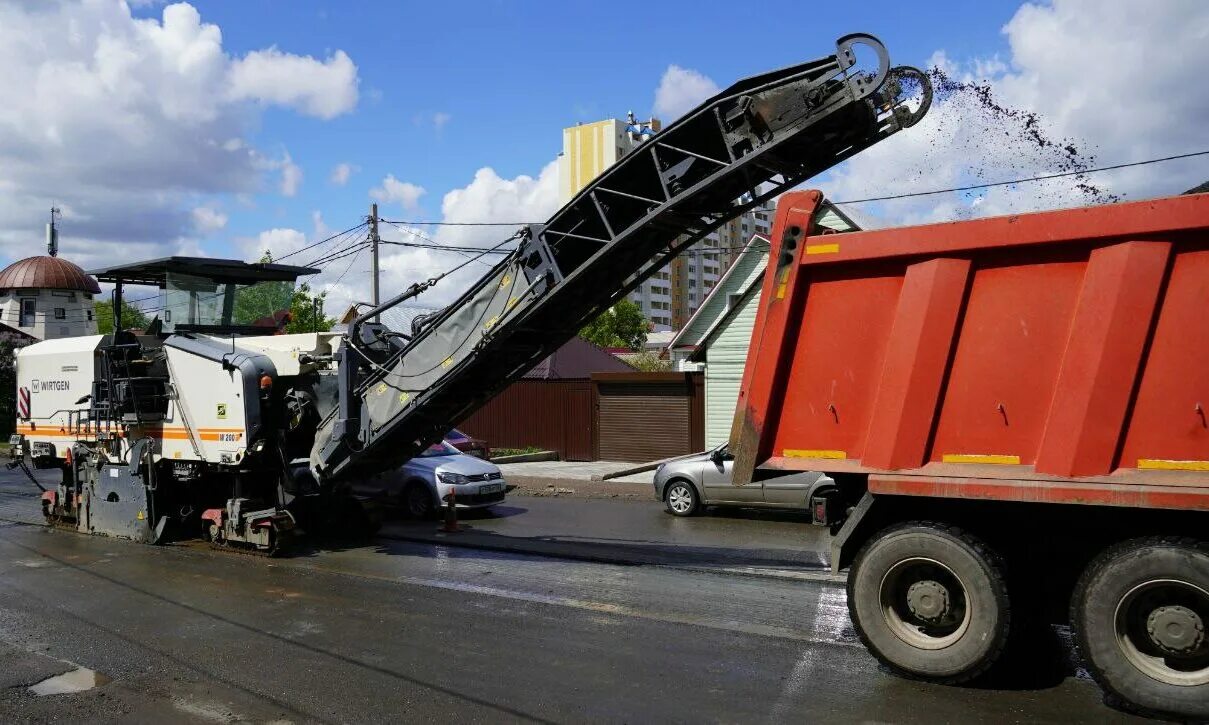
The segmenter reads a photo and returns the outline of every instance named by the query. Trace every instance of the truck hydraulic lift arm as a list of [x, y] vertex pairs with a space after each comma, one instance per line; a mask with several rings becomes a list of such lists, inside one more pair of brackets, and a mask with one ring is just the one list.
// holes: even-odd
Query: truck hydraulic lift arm
[[[645, 142], [585, 187], [545, 223], [521, 228], [516, 247], [455, 302], [407, 331], [391, 331], [376, 320], [382, 311], [430, 287], [434, 280], [418, 284], [353, 321], [339, 351], [339, 401], [317, 431], [310, 469], [321, 481], [332, 482], [385, 470], [408, 460], [577, 333], [581, 326], [611, 306], [682, 251], [733, 218], [920, 120], [929, 107], [932, 92], [926, 75], [910, 67], [891, 68], [886, 48], [873, 36], [856, 34], [840, 38], [835, 55], [742, 80], [705, 102]], [[876, 58], [873, 68], [858, 67], [857, 48]]]

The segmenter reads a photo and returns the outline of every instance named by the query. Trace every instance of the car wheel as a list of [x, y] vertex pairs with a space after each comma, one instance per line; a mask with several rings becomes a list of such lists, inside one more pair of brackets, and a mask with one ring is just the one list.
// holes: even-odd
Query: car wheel
[[944, 684], [954, 684], [970, 680], [986, 671], [1001, 655], [1007, 643], [1011, 622], [1011, 611], [1002, 564], [998, 556], [977, 538], [955, 527], [929, 522], [912, 522], [892, 527], [872, 538], [857, 555], [847, 581], [848, 609], [860, 639], [877, 659], [899, 673]]
[[418, 482], [413, 482], [406, 487], [403, 493], [402, 507], [410, 518], [421, 520], [431, 519], [435, 513], [435, 506], [431, 492], [426, 485]]
[[1209, 544], [1176, 537], [1156, 537], [1125, 542], [1110, 548], [1093, 561], [1081, 577], [1072, 599], [1071, 617], [1078, 647], [1094, 677], [1106, 691], [1149, 713], [1202, 720], [1209, 716]]
[[665, 492], [665, 500], [666, 510], [673, 515], [682, 517], [694, 515], [700, 507], [699, 497], [694, 487], [686, 481], [677, 480], [670, 483]]

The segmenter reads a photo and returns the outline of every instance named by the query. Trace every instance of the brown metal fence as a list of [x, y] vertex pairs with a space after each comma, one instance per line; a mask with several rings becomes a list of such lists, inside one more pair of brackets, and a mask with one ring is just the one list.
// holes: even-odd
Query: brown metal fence
[[522, 448], [533, 446], [558, 452], [562, 460], [595, 460], [596, 417], [594, 413], [592, 383], [587, 380], [559, 380], [521, 379], [511, 385], [482, 408], [456, 426], [472, 435], [484, 439], [494, 448]]
[[494, 448], [522, 448], [533, 446], [558, 452], [563, 461], [609, 460], [643, 462], [702, 450], [704, 446], [704, 413], [703, 376], [699, 373], [595, 373], [590, 380], [575, 379], [563, 380], [523, 379], [514, 383], [456, 427], [487, 442]]

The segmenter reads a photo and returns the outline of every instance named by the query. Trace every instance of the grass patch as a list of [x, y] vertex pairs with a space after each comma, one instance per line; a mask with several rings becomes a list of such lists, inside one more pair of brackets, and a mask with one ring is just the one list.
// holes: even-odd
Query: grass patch
[[542, 448], [534, 446], [529, 446], [522, 448], [492, 448], [492, 457], [499, 457], [534, 453], [543, 452]]

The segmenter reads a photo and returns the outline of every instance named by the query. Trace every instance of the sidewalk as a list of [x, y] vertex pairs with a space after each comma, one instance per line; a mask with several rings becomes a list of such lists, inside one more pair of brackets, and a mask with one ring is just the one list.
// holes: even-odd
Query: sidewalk
[[654, 471], [601, 481], [602, 476], [618, 471], [636, 467], [636, 463], [609, 461], [579, 462], [558, 461], [540, 461], [504, 464], [498, 464], [508, 484], [516, 486], [515, 494], [525, 496], [572, 496], [582, 498], [612, 498], [645, 499], [652, 498]]
[[459, 533], [442, 533], [439, 521], [388, 520], [378, 534], [382, 538], [626, 565], [653, 565], [727, 574], [833, 581], [843, 581], [829, 571], [830, 537], [825, 529], [811, 525], [805, 512], [712, 509], [697, 517], [679, 518], [667, 514], [651, 494], [648, 502], [514, 496], [485, 513], [469, 511], [461, 516]]

